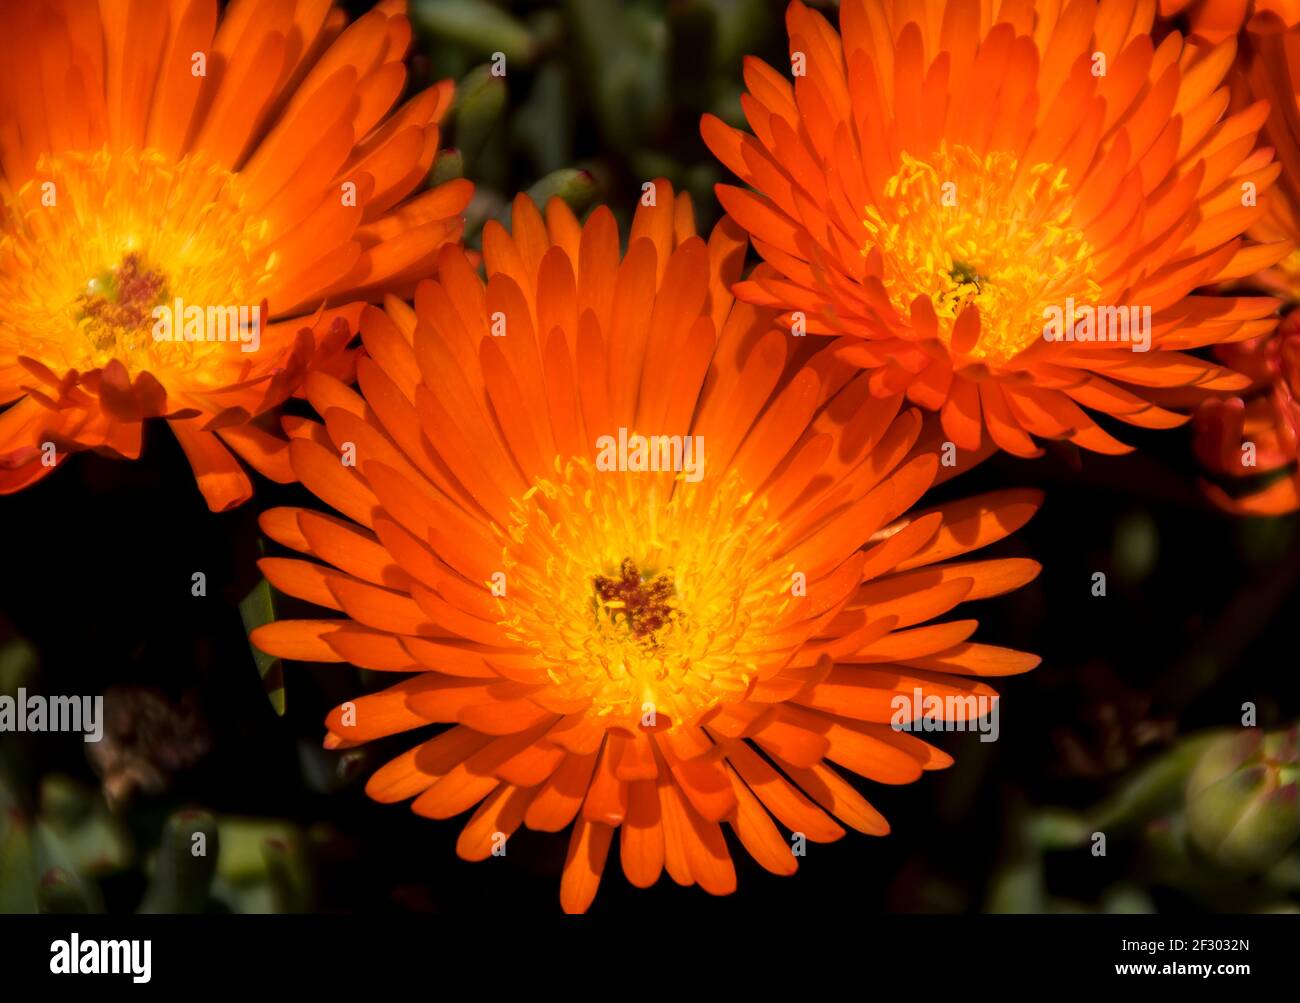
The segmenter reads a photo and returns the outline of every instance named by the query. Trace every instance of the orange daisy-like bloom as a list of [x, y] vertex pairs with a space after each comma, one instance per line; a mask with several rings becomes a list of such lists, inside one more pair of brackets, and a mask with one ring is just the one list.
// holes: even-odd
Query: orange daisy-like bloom
[[1260, 212], [1254, 200], [1278, 175], [1269, 151], [1255, 149], [1264, 103], [1227, 116], [1228, 88], [1220, 86], [1236, 52], [1232, 38], [1215, 47], [1187, 47], [1176, 32], [1155, 47], [1149, 35], [1153, 6], [1122, 0], [1051, 2], [844, 0], [840, 34], [797, 1], [787, 11], [794, 85], [757, 59], [746, 61], [744, 107], [753, 136], [706, 115], [701, 130], [712, 152], [759, 193], [722, 185], [718, 195], [730, 214], [748, 230], [765, 262], [736, 292], [741, 298], [784, 311], [786, 322], [859, 339], [844, 355], [871, 370], [874, 393], [898, 394], [939, 413], [944, 434], [962, 449], [980, 449], [985, 428], [994, 446], [1025, 457], [1040, 452], [1032, 437], [1063, 439], [1103, 452], [1127, 451], [1083, 409], [1100, 411], [1137, 426], [1172, 427], [1187, 419], [1152, 403], [1151, 388], [1194, 387], [1207, 392], [1240, 388], [1246, 380], [1183, 350], [1252, 337], [1271, 327], [1275, 301], [1191, 295], [1195, 288], [1253, 273], [1284, 255], [1287, 246], [1249, 244], [1240, 236]]
[[167, 417], [213, 510], [226, 509], [250, 497], [251, 483], [230, 449], [272, 480], [292, 480], [285, 442], [251, 421], [296, 391], [309, 365], [345, 373], [351, 361], [345, 351], [364, 299], [407, 290], [432, 267], [441, 244], [458, 239], [471, 185], [458, 181], [403, 202], [425, 180], [437, 149], [440, 119], [451, 103], [450, 82], [420, 93], [389, 115], [406, 82], [402, 60], [412, 33], [399, 2], [385, 2], [352, 24], [326, 0], [234, 0], [218, 23], [217, 0], [40, 0], [5, 6], [0, 31], [0, 405], [11, 404], [0, 416], [0, 494], [19, 490], [51, 471], [71, 450], [94, 448], [131, 458], [139, 455], [144, 418]]
[[462, 858], [483, 860], [521, 825], [550, 832], [574, 826], [560, 891], [565, 910], [584, 911], [593, 899], [616, 830], [624, 873], [635, 886], [652, 885], [665, 869], [676, 882], [728, 894], [736, 883], [722, 825], [768, 870], [789, 875], [798, 861], [772, 819], [816, 842], [839, 838], [843, 825], [879, 836], [889, 827], [840, 771], [895, 785], [950, 763], [946, 754], [890, 725], [896, 695], [946, 698], [948, 720], [973, 720], [975, 699], [994, 695], [980, 678], [1030, 670], [1037, 658], [969, 641], [975, 620], [933, 622], [963, 601], [1003, 593], [1034, 577], [1038, 565], [1024, 559], [949, 561], [1011, 533], [1035, 511], [1037, 493], [1014, 490], [908, 516], [936, 474], [937, 457], [914, 452], [921, 415], [870, 395], [866, 375], [824, 350], [802, 367], [772, 315], [731, 301], [745, 242], [727, 221], [706, 242], [694, 235], [689, 201], [657, 181], [657, 205], [638, 209], [625, 258], [612, 213], [601, 207], [583, 226], [555, 199], [543, 215], [522, 195], [513, 206], [513, 235], [494, 223], [484, 231], [485, 284], [458, 249], [443, 250], [437, 280], [420, 285], [412, 308], [395, 299], [364, 314], [358, 394], [327, 374], [310, 374], [305, 392], [325, 421], [293, 427], [292, 461], [304, 484], [345, 518], [293, 507], [266, 511], [261, 526], [275, 541], [319, 559], [264, 558], [261, 568], [277, 589], [343, 613], [345, 618], [272, 622], [251, 635], [259, 648], [284, 658], [353, 664], [402, 676], [395, 686], [340, 706], [326, 718], [332, 748], [437, 724], [452, 725], [376, 771], [366, 790], [380, 802], [410, 800], [419, 815], [444, 819], [476, 808], [457, 845]]

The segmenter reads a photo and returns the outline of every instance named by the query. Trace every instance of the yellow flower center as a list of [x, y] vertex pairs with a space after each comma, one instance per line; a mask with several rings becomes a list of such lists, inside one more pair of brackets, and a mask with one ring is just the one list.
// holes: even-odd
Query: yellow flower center
[[731, 473], [719, 483], [675, 481], [671, 474], [603, 472], [581, 459], [557, 461], [553, 478], [539, 480], [515, 505], [512, 527], [503, 536], [508, 595], [500, 599], [503, 625], [513, 640], [536, 651], [537, 663], [566, 698], [589, 702], [589, 712], [609, 724], [630, 728], [693, 723], [714, 706], [741, 698], [772, 658], [762, 639], [788, 603], [792, 568], [779, 566], [770, 549], [780, 529]]
[[197, 388], [230, 382], [217, 357], [241, 363], [237, 346], [209, 340], [184, 340], [177, 323], [173, 341], [156, 340], [157, 308], [171, 308], [178, 297], [186, 308], [223, 309], [260, 306], [275, 261], [264, 248], [268, 223], [246, 211], [238, 176], [195, 155], [176, 163], [153, 150], [117, 152], [103, 151], [42, 156], [33, 177], [15, 191], [0, 183], [0, 353], [29, 355], [58, 372], [99, 368], [116, 358], [131, 372], [178, 373]]
[[928, 296], [939, 319], [940, 339], [951, 348], [953, 322], [968, 305], [978, 307], [981, 324], [979, 340], [968, 354], [975, 360], [994, 365], [1008, 362], [1042, 336], [1047, 308], [1064, 308], [1069, 297], [1079, 305], [1095, 303], [1100, 294], [1089, 244], [1070, 220], [1073, 202], [1064, 169], [1041, 163], [1021, 172], [1017, 159], [1009, 153], [991, 153], [981, 157], [965, 146], [942, 147], [929, 163], [903, 153], [901, 169], [887, 182], [883, 202], [864, 208], [868, 238], [863, 254], [878, 247], [884, 262], [883, 284], [894, 306], [906, 317], [914, 297]]

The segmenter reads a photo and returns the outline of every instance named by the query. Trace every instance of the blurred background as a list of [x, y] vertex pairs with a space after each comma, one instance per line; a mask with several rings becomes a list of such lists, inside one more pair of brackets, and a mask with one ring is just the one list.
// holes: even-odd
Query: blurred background
[[[707, 908], [718, 913], [850, 904], [859, 912], [1295, 912], [1300, 906], [1295, 790], [1300, 703], [1292, 628], [1300, 621], [1300, 540], [1295, 519], [1232, 520], [1202, 501], [1187, 433], [1124, 433], [1135, 454], [1111, 459], [1056, 445], [1036, 464], [1000, 456], [940, 487], [933, 501], [1021, 484], [1046, 488], [1048, 501], [1027, 528], [985, 554], [1032, 556], [1046, 565], [1038, 580], [1008, 597], [975, 605], [979, 640], [1040, 653], [1044, 664], [1028, 675], [1003, 681], [999, 741], [958, 734], [936, 736], [957, 765], [904, 788], [862, 787], [893, 825], [892, 836], [810, 845], [796, 878], [775, 878], [735, 851], [740, 891], [719, 901], [664, 880], [647, 892], [628, 887], [613, 856], [592, 911], [601, 914]], [[34, 488], [0, 500], [0, 693], [104, 694], [107, 735], [97, 746], [67, 734], [0, 733], [0, 912], [555, 912], [567, 836], [520, 831], [505, 856], [467, 865], [453, 853], [459, 827], [367, 801], [361, 789], [371, 769], [412, 744], [410, 736], [356, 751], [326, 752], [320, 746], [326, 710], [385, 681], [347, 667], [284, 665], [252, 655], [246, 629], [273, 616], [313, 615], [266, 589], [253, 564], [263, 547], [255, 516], [274, 504], [313, 504], [305, 490], [258, 481], [255, 502], [229, 514], [209, 514], [170, 432], [151, 427], [142, 462], [124, 464], [86, 453]], [[698, 117], [707, 110], [740, 125], [741, 57], [784, 63], [783, 3], [772, 0], [650, 0], [489, 3], [484, 0], [412, 0], [411, 90], [451, 76], [459, 85], [433, 181], [464, 175], [477, 184], [466, 235], [474, 246], [487, 219], [505, 218], [514, 192], [562, 196], [581, 214], [602, 201], [627, 225], [644, 181], [661, 175], [693, 194], [699, 227], [707, 231], [720, 213], [711, 188], [725, 177], [699, 140]], [[206, 858], [188, 852], [196, 832], [208, 841]], [[206, 575], [206, 596], [191, 595], [194, 573]], [[505, 76], [490, 73], [495, 53], [505, 54]]]

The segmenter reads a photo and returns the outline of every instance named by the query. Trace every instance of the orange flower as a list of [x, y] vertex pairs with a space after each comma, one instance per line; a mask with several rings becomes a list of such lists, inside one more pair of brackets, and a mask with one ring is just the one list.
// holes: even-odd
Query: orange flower
[[[1206, 400], [1197, 414], [1196, 445], [1200, 460], [1210, 473], [1228, 484], [1205, 484], [1208, 496], [1223, 509], [1240, 514], [1282, 514], [1300, 510], [1300, 317], [1292, 311], [1274, 333], [1214, 349], [1217, 358], [1251, 379], [1245, 396]], [[1237, 68], [1241, 100], [1267, 100], [1271, 110], [1263, 130], [1284, 169], [1278, 182], [1260, 200], [1261, 218], [1251, 225], [1250, 235], [1262, 241], [1297, 241], [1300, 237], [1300, 104], [1297, 100], [1300, 65], [1295, 46], [1300, 39], [1300, 12], [1291, 0], [1268, 0], [1254, 4], [1257, 12], [1250, 21]], [[1284, 300], [1291, 311], [1300, 300], [1300, 254], [1294, 252], [1250, 278], [1255, 285]]]
[[1128, 451], [1082, 408], [1146, 427], [1172, 427], [1187, 419], [1152, 403], [1152, 388], [1238, 389], [1246, 380], [1184, 352], [1188, 349], [1255, 336], [1272, 327], [1273, 300], [1192, 295], [1195, 288], [1250, 274], [1282, 257], [1287, 245], [1253, 246], [1240, 236], [1259, 213], [1253, 199], [1273, 182], [1279, 167], [1254, 142], [1267, 110], [1263, 102], [1226, 116], [1227, 88], [1220, 85], [1236, 51], [1232, 38], [1213, 48], [1187, 47], [1175, 32], [1156, 47], [1149, 36], [1152, 12], [1122, 0], [1000, 4], [998, 17], [974, 0], [925, 5], [904, 0], [847, 0], [841, 6], [842, 37], [797, 1], [787, 11], [795, 86], [760, 61], [746, 61], [744, 107], [754, 136], [705, 116], [702, 135], [717, 157], [761, 194], [721, 185], [718, 193], [729, 213], [749, 231], [766, 263], [736, 290], [741, 299], [780, 309], [811, 332], [851, 335], [859, 341], [843, 355], [871, 370], [874, 393], [898, 394], [939, 413], [945, 435], [964, 450], [980, 449], [985, 427], [994, 446], [1022, 456], [1040, 452], [1032, 437], [1064, 439], [1103, 453]]
[[1253, 388], [1246, 398], [1210, 399], [1202, 404], [1196, 415], [1196, 448], [1199, 459], [1207, 471], [1238, 485], [1229, 490], [1210, 482], [1203, 485], [1208, 496], [1224, 510], [1242, 515], [1280, 515], [1300, 510], [1300, 375], [1300, 314], [1292, 312], [1273, 335], [1218, 349], [1219, 358], [1251, 378]]
[[1186, 17], [1192, 36], [1211, 43], [1217, 43], [1237, 34], [1252, 12], [1275, 11], [1291, 22], [1300, 10], [1298, 0], [1159, 0], [1158, 17], [1167, 21], [1180, 16]]
[[285, 442], [251, 421], [294, 393], [309, 365], [347, 373], [349, 340], [364, 299], [407, 290], [431, 268], [441, 243], [458, 239], [471, 185], [461, 180], [403, 202], [427, 177], [452, 91], [447, 82], [419, 94], [388, 116], [406, 81], [402, 59], [412, 34], [399, 2], [385, 2], [351, 25], [325, 0], [234, 0], [218, 23], [216, 0], [40, 0], [5, 6], [0, 33], [0, 404], [12, 405], [0, 415], [0, 494], [19, 490], [45, 475], [72, 450], [93, 448], [132, 458], [139, 456], [143, 419], [165, 416], [182, 444], [210, 508], [224, 510], [249, 498], [252, 484], [230, 449], [274, 481], [292, 480]]
[[952, 697], [948, 720], [967, 720], [979, 698], [994, 697], [981, 678], [1029, 670], [1037, 658], [971, 641], [974, 619], [930, 623], [965, 600], [1005, 593], [1037, 574], [1032, 560], [948, 561], [1012, 533], [1037, 508], [1036, 492], [1010, 491], [905, 516], [936, 476], [937, 457], [914, 453], [920, 413], [870, 396], [866, 376], [823, 350], [801, 367], [771, 315], [731, 300], [745, 241], [727, 221], [706, 242], [694, 235], [690, 203], [657, 181], [657, 205], [638, 209], [623, 259], [613, 215], [602, 207], [583, 225], [556, 199], [542, 216], [523, 195], [513, 205], [513, 236], [494, 223], [484, 231], [485, 285], [458, 249], [443, 249], [438, 279], [419, 286], [413, 309], [394, 299], [364, 313], [358, 394], [326, 374], [310, 374], [305, 391], [325, 422], [292, 426], [291, 460], [304, 485], [346, 518], [288, 507], [262, 515], [267, 535], [318, 560], [265, 558], [261, 568], [277, 589], [343, 613], [343, 618], [277, 622], [256, 629], [252, 640], [268, 654], [398, 673], [400, 683], [337, 708], [327, 717], [327, 747], [341, 747], [435, 724], [453, 725], [379, 769], [366, 788], [380, 802], [410, 800], [419, 815], [443, 819], [476, 808], [457, 845], [462, 858], [483, 860], [521, 825], [550, 832], [574, 825], [560, 893], [565, 910], [584, 911], [593, 899], [616, 830], [626, 878], [647, 887], [666, 869], [674, 880], [723, 895], [736, 886], [722, 823], [767, 870], [789, 875], [798, 861], [772, 819], [816, 842], [839, 838], [842, 825], [881, 836], [889, 827], [840, 771], [896, 785], [951, 762], [944, 753], [890, 726], [895, 696]]
[[1211, 43], [1216, 44], [1236, 34], [1241, 29], [1252, 0], [1159, 0], [1158, 15], [1161, 19], [1170, 20], [1180, 16], [1185, 16], [1192, 35]]
[[[1297, 99], [1297, 83], [1300, 79], [1300, 59], [1294, 50], [1300, 35], [1300, 3], [1289, 1], [1257, 5], [1261, 11], [1250, 19], [1237, 66], [1238, 103], [1254, 100], [1268, 103], [1269, 113], [1262, 132], [1266, 141], [1275, 149], [1283, 170], [1278, 182], [1260, 201], [1261, 217], [1251, 224], [1250, 235], [1261, 241], [1286, 241], [1294, 244], [1300, 236], [1300, 124], [1296, 123], [1300, 105]], [[1253, 278], [1263, 289], [1293, 304], [1300, 300], [1300, 253], [1293, 251], [1274, 266], [1264, 269]]]

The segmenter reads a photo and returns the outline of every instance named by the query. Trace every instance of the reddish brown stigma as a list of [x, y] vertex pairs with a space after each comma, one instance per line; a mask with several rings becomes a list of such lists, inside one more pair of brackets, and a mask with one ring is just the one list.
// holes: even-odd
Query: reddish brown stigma
[[672, 613], [670, 601], [674, 591], [672, 581], [664, 574], [644, 580], [632, 558], [624, 558], [620, 565], [619, 577], [597, 576], [593, 580], [599, 607], [604, 609], [615, 624], [621, 620], [636, 639], [650, 638], [667, 623]]
[[133, 252], [127, 254], [117, 268], [97, 281], [93, 290], [82, 295], [78, 301], [87, 334], [98, 348], [106, 348], [123, 336], [136, 336], [151, 329], [154, 308], [165, 299], [166, 281], [160, 273], [149, 268], [139, 253]]

